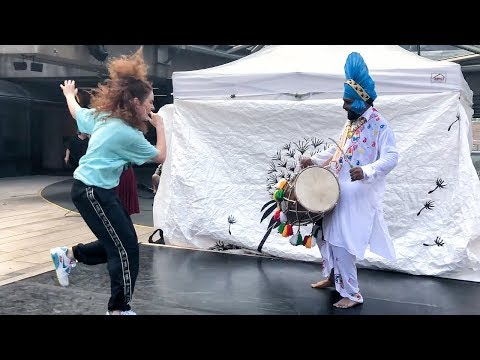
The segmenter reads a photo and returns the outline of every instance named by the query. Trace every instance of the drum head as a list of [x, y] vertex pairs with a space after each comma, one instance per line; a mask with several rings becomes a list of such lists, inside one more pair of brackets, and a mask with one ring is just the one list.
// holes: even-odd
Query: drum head
[[299, 172], [295, 180], [294, 190], [297, 201], [305, 208], [310, 211], [322, 213], [331, 210], [337, 204], [340, 193], [340, 189], [338, 181], [335, 175], [330, 170], [317, 166], [312, 166], [306, 168]]

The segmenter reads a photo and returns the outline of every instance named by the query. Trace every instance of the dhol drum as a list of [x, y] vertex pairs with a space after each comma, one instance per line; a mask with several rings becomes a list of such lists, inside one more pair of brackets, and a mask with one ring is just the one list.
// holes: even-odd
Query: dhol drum
[[303, 169], [290, 180], [285, 186], [283, 199], [281, 203], [282, 210], [285, 214], [289, 223], [293, 225], [304, 225], [316, 222], [322, 218], [328, 213], [334, 209], [338, 202], [340, 194], [340, 187], [336, 175], [328, 169], [318, 166], [311, 166]]

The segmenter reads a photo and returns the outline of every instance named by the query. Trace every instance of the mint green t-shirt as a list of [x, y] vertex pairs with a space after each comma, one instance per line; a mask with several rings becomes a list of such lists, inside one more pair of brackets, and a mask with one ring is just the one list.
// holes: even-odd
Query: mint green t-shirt
[[151, 144], [146, 139], [141, 131], [130, 126], [122, 120], [118, 118], [112, 118], [105, 114], [99, 114], [92, 109], [81, 108], [76, 110], [75, 114], [78, 128], [80, 132], [86, 133], [91, 135], [86, 153], [80, 160], [78, 168], [74, 172], [73, 177], [81, 181], [85, 184], [110, 189], [118, 186], [120, 177], [125, 165], [130, 162], [139, 165], [158, 155], [158, 150]]

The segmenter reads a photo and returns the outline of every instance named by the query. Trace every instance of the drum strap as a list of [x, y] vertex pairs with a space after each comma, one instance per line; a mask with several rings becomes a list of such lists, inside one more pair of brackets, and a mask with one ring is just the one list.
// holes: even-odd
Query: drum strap
[[[329, 164], [336, 164], [337, 166], [333, 168], [337, 174], [340, 172], [342, 166], [339, 162], [339, 160], [342, 155], [342, 154], [339, 148], [337, 147], [336, 151], [330, 161]], [[340, 137], [339, 144], [340, 148], [344, 149], [343, 148], [345, 144], [347, 139], [348, 125], [348, 120], [345, 124], [343, 131]]]

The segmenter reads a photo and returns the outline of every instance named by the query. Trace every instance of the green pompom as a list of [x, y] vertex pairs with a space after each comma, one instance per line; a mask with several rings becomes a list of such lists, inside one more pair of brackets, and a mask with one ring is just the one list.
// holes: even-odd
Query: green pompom
[[274, 199], [277, 201], [282, 201], [284, 196], [284, 191], [281, 189], [279, 189], [274, 192]]

